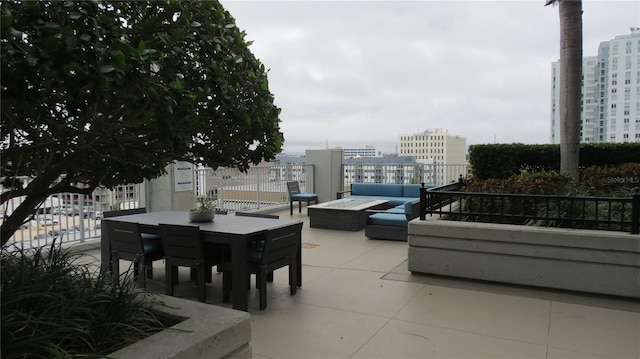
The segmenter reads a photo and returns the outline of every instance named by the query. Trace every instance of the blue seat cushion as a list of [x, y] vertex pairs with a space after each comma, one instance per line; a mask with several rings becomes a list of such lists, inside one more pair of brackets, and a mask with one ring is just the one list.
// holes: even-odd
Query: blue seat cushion
[[247, 253], [247, 259], [249, 263], [260, 263], [260, 262], [262, 259], [263, 252], [260, 250], [248, 250]]
[[392, 184], [370, 183], [353, 183], [351, 189], [351, 194], [354, 195], [373, 196], [396, 197], [403, 197], [403, 184]]
[[160, 235], [154, 234], [144, 233], [140, 233], [141, 239], [143, 244], [144, 254], [154, 253], [158, 253], [163, 251], [163, 249]]
[[300, 193], [291, 196], [291, 200], [304, 200], [317, 198], [317, 194], [307, 193]]
[[385, 211], [387, 213], [392, 213], [405, 214], [405, 206], [403, 205], [398, 205], [398, 206], [391, 208]]
[[403, 196], [406, 197], [412, 197], [419, 198], [421, 185], [419, 184], [405, 184], [403, 187]]
[[371, 200], [384, 200], [388, 201], [388, 206], [394, 206], [403, 205], [407, 202], [414, 202], [419, 201], [419, 198], [397, 197], [382, 196], [360, 195], [351, 195], [344, 198], [368, 199]]
[[411, 214], [413, 210], [413, 203], [411, 202], [405, 202], [405, 203], [389, 209], [384, 212], [389, 213], [395, 213], [406, 214], [411, 215]]
[[[403, 188], [403, 196], [406, 197], [414, 197], [419, 198], [420, 192], [421, 184], [405, 184]], [[425, 184], [425, 189], [429, 189], [437, 186], [433, 184]]]
[[369, 216], [368, 223], [374, 225], [388, 226], [399, 227], [406, 227], [408, 222], [404, 214], [390, 213], [377, 213]]

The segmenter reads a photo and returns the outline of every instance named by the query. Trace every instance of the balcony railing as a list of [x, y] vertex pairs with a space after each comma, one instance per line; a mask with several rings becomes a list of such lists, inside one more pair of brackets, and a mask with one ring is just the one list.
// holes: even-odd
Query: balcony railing
[[[41, 207], [33, 219], [26, 222], [22, 228], [13, 235], [10, 241], [22, 247], [41, 246], [50, 244], [54, 239], [58, 242], [76, 242], [101, 236], [101, 215], [103, 211], [144, 207], [146, 202], [145, 194], [146, 190], [145, 183], [121, 186], [113, 190], [99, 188], [90, 196], [66, 193], [50, 197]], [[195, 175], [195, 184], [194, 195], [214, 195], [217, 199], [219, 208], [228, 211], [238, 211], [255, 210], [288, 203], [287, 181], [299, 181], [301, 192], [314, 192], [314, 166], [306, 164], [255, 166], [244, 173], [232, 168], [207, 169], [197, 169]], [[420, 164], [413, 165], [391, 164], [387, 165], [373, 164], [344, 165], [343, 180], [346, 187], [355, 182], [402, 183], [447, 183], [467, 176], [468, 167], [464, 165]], [[21, 198], [16, 198], [3, 205], [1, 216], [9, 215], [21, 202]]]
[[629, 197], [589, 197], [484, 193], [462, 192], [445, 188], [435, 188], [428, 190], [423, 190], [421, 194], [421, 209], [420, 218], [424, 220], [427, 214], [431, 216], [438, 215], [450, 220], [509, 224], [534, 225], [553, 227], [621, 231], [636, 234], [640, 233], [640, 194], [636, 193]]
[[[40, 206], [35, 214], [29, 218], [9, 240], [8, 244], [14, 244], [23, 248], [38, 247], [51, 244], [54, 240], [58, 243], [71, 242], [81, 242], [87, 239], [99, 237], [101, 233], [101, 223], [102, 213], [109, 210], [135, 208], [144, 206], [144, 184], [131, 184], [116, 187], [112, 190], [104, 188], [97, 188], [92, 195], [84, 195], [72, 193], [60, 193], [50, 197]], [[13, 198], [2, 205], [1, 221], [20, 205], [22, 198]]]
[[[50, 197], [40, 207], [37, 214], [31, 218], [11, 237], [9, 242], [23, 248], [38, 247], [57, 242], [81, 242], [101, 235], [101, 218], [104, 211], [145, 207], [145, 199], [146, 187], [144, 183], [130, 185], [120, 186], [112, 190], [100, 187], [90, 196], [67, 193], [63, 193]], [[258, 166], [250, 169], [245, 173], [230, 168], [208, 169], [196, 169], [194, 195], [214, 194], [217, 198], [220, 209], [231, 211], [240, 211], [251, 210], [288, 203], [287, 181], [297, 180], [300, 184], [301, 190], [314, 192], [313, 165], [276, 165], [274, 166]], [[3, 205], [0, 221], [21, 203], [22, 198], [15, 198]]]
[[259, 166], [251, 168], [244, 173], [232, 168], [206, 169], [196, 169], [196, 195], [213, 195], [217, 200], [217, 204], [220, 209], [230, 211], [243, 211], [260, 209], [266, 207], [288, 203], [287, 181], [299, 181], [301, 192], [314, 192], [313, 165], [301, 164], [296, 165], [279, 165]]
[[439, 186], [458, 181], [460, 177], [465, 178], [469, 178], [469, 166], [465, 164], [412, 163], [408, 164], [396, 163], [374, 163], [370, 164], [364, 163], [357, 163], [353, 164], [343, 164], [343, 184], [345, 189], [348, 189], [352, 183], [398, 183], [402, 184], [415, 183], [421, 183], [434, 184]]

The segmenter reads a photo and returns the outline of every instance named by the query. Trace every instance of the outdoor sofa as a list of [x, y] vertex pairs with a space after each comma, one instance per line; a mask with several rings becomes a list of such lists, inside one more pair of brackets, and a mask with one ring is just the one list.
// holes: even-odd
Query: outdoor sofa
[[[372, 239], [379, 239], [403, 241], [407, 241], [408, 235], [408, 222], [415, 218], [419, 215], [419, 210], [413, 202], [405, 202], [404, 204], [382, 211], [368, 210], [369, 215], [365, 227], [365, 237]], [[419, 201], [417, 205], [419, 206]]]
[[[338, 192], [338, 198], [349, 198], [379, 200], [384, 200], [388, 201], [384, 210], [368, 210], [367, 213], [369, 214], [365, 228], [365, 236], [374, 239], [381, 239], [407, 241], [407, 232], [408, 222], [419, 215], [420, 192], [421, 184], [362, 183], [353, 183], [349, 191]], [[425, 189], [435, 187], [435, 185], [425, 185]]]
[[[387, 207], [394, 207], [408, 202], [419, 203], [420, 197], [419, 190], [421, 186], [420, 184], [405, 184], [383, 183], [353, 183], [350, 190], [346, 191], [341, 191], [337, 193], [337, 199], [346, 198], [366, 199], [377, 200], [388, 200]], [[434, 187], [431, 185], [425, 185], [426, 188]]]

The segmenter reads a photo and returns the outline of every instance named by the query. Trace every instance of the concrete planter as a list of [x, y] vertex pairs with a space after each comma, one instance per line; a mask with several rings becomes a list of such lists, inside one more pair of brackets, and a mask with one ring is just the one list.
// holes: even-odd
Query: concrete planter
[[160, 295], [162, 301], [166, 303], [166, 307], [159, 308], [160, 315], [167, 318], [181, 320], [179, 323], [165, 330], [113, 353], [109, 354], [108, 358], [167, 359], [223, 358], [228, 359], [251, 359], [252, 351], [249, 345], [251, 338], [250, 316], [248, 313], [183, 299]]
[[408, 259], [408, 268], [411, 272], [443, 275], [484, 280], [622, 296], [640, 298], [640, 236], [621, 232], [581, 230], [436, 220], [416, 220], [409, 222], [408, 235], [409, 248]]

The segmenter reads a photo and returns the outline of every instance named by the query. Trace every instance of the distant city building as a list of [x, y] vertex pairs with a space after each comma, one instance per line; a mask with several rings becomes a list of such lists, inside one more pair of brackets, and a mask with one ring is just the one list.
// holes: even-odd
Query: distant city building
[[[631, 34], [617, 36], [612, 40], [600, 43], [597, 56], [583, 57], [582, 109], [581, 120], [581, 142], [640, 142], [640, 28], [631, 28]], [[551, 114], [551, 143], [560, 143], [559, 95], [559, 88], [560, 70], [558, 62], [552, 62]]]
[[415, 157], [418, 162], [422, 162], [444, 164], [462, 164], [466, 163], [466, 138], [460, 136], [449, 134], [447, 130], [442, 128], [431, 128], [419, 133], [409, 134], [401, 134], [399, 140], [399, 150], [398, 155], [404, 157], [408, 156]]
[[305, 162], [305, 156], [303, 155], [292, 155], [282, 154], [278, 154], [274, 157], [276, 158], [269, 163], [272, 164], [279, 164], [284, 165], [293, 164], [297, 165], [306, 163]]
[[411, 183], [409, 182], [419, 183], [422, 177], [418, 170], [415, 157], [376, 157], [346, 158], [345, 155], [344, 166], [344, 183], [363, 182], [386, 183]]
[[367, 146], [356, 148], [342, 148], [344, 157], [345, 158], [372, 157], [382, 157], [382, 152], [376, 150], [375, 146], [365, 145]]

